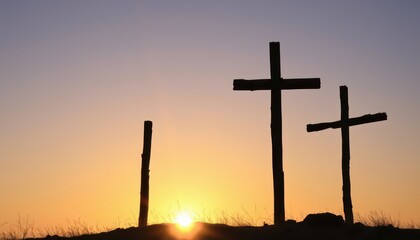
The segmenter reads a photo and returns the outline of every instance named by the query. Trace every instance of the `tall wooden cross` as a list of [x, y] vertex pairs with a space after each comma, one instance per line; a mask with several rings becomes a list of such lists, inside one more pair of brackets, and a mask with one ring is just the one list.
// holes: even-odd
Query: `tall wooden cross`
[[349, 128], [351, 126], [387, 120], [387, 116], [386, 113], [367, 114], [360, 117], [350, 118], [349, 117], [348, 94], [348, 90], [347, 86], [340, 86], [341, 117], [341, 120], [333, 122], [320, 123], [316, 124], [308, 124], [307, 127], [308, 132], [318, 131], [330, 128], [341, 128], [342, 140], [342, 176], [343, 184], [342, 188], [343, 194], [343, 205], [346, 223], [353, 224], [354, 221], [353, 216], [351, 196], [350, 177], [349, 169], [350, 167], [350, 151]]
[[269, 42], [270, 54], [270, 65], [271, 79], [259, 79], [253, 80], [235, 79], [233, 82], [233, 90], [248, 90], [252, 91], [257, 90], [271, 90], [271, 127], [272, 149], [273, 182], [274, 192], [274, 224], [277, 225], [285, 221], [284, 192], [283, 152], [282, 141], [282, 117], [281, 94], [281, 90], [298, 89], [320, 89], [320, 79], [318, 78], [283, 79], [281, 76], [280, 55], [280, 46], [279, 42]]

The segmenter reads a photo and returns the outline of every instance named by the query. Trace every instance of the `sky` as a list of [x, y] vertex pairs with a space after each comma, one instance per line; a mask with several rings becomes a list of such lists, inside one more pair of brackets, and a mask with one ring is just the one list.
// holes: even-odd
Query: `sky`
[[402, 222], [420, 222], [420, 164], [418, 150], [420, 139], [419, 117], [420, 57], [420, 2], [412, 0], [350, 1], [323, 0], [273, 1], [194, 1], [190, 0], [170, 1], [125, 0], [23, 1], [2, 0], [0, 7], [0, 231], [6, 231], [17, 222], [18, 216], [29, 217], [37, 228], [45, 229], [77, 220], [91, 226], [120, 226], [135, 225], [138, 217], [140, 185], [140, 165], [143, 141], [143, 121], [153, 120], [152, 150], [150, 168], [150, 223], [170, 221], [176, 211], [190, 211], [198, 219], [239, 215], [254, 219], [255, 224], [273, 221], [273, 198], [270, 125], [270, 93], [266, 91], [233, 91], [233, 79], [242, 78], [248, 79], [269, 78], [269, 42], [280, 42], [282, 78], [317, 77], [321, 78], [321, 88], [316, 90], [286, 90], [282, 91], [283, 121], [283, 164], [285, 175], [285, 202], [286, 218], [301, 220], [306, 214], [327, 211], [342, 215], [341, 166], [341, 131], [331, 129], [314, 133], [306, 133], [306, 124], [340, 120], [339, 86], [348, 85], [350, 118], [370, 113], [387, 112], [389, 120], [350, 128], [351, 159], [350, 163], [353, 209], [356, 216], [366, 216], [373, 211], [383, 212]]

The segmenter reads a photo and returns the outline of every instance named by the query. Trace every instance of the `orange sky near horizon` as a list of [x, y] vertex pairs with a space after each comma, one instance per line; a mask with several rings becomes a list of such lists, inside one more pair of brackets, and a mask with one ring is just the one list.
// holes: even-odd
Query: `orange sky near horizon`
[[321, 77], [321, 89], [283, 91], [283, 163], [285, 174], [285, 199], [286, 217], [300, 220], [308, 213], [328, 211], [342, 215], [341, 186], [341, 135], [338, 129], [306, 133], [306, 124], [338, 120], [340, 116], [339, 85], [348, 85], [350, 118], [370, 113], [387, 112], [389, 120], [350, 128], [352, 198], [355, 215], [367, 216], [371, 211], [382, 211], [403, 223], [420, 222], [420, 161], [418, 151], [420, 128], [417, 122], [420, 116], [418, 91], [420, 87], [420, 50], [419, 3], [412, 1], [372, 1], [342, 2], [322, 0], [315, 4], [311, 1], [176, 1], [46, 1], [19, 2], [6, 0], [0, 2], [0, 213], [0, 232], [6, 231], [15, 224], [19, 215], [33, 219], [36, 228], [46, 229], [78, 219], [90, 226], [124, 227], [137, 224], [140, 186], [140, 164], [143, 140], [143, 121], [153, 120], [153, 133], [150, 171], [150, 222], [172, 221], [177, 211], [194, 212], [197, 220], [242, 214], [244, 218], [253, 218], [256, 224], [272, 222], [273, 210], [270, 122], [270, 96], [268, 91], [232, 91], [233, 79], [270, 78], [268, 43], [276, 40], [281, 43], [282, 76], [286, 78]]

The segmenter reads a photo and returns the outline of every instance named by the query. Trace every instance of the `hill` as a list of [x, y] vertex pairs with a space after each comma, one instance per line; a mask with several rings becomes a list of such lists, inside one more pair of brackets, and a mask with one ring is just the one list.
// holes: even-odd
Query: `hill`
[[187, 229], [183, 229], [175, 224], [158, 224], [140, 228], [117, 229], [107, 232], [69, 238], [56, 236], [48, 236], [45, 238], [39, 238], [36, 240], [62, 240], [66, 239], [77, 240], [164, 240], [185, 240], [189, 239], [204, 240], [272, 240], [276, 239], [295, 240], [351, 240], [355, 239], [368, 240], [374, 240], [378, 239], [385, 240], [420, 240], [420, 229], [402, 229], [391, 226], [375, 227], [371, 227], [358, 223], [351, 225], [346, 225], [340, 216], [321, 214], [310, 215], [301, 222], [289, 221], [279, 226], [266, 225], [258, 227], [246, 226], [230, 226], [223, 224], [195, 223]]

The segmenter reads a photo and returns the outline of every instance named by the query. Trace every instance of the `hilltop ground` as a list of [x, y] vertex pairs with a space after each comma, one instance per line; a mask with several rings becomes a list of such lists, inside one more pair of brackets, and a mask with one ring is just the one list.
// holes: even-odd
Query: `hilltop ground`
[[179, 240], [183, 239], [212, 240], [256, 240], [260, 239], [265, 240], [283, 239], [288, 240], [304, 240], [311, 239], [334, 240], [338, 239], [343, 240], [363, 239], [370, 240], [378, 239], [385, 240], [420, 240], [420, 229], [401, 229], [390, 226], [376, 227], [369, 227], [359, 223], [352, 225], [346, 225], [340, 216], [326, 213], [324, 214], [309, 215], [303, 222], [288, 221], [280, 226], [267, 225], [259, 227], [235, 227], [222, 224], [194, 223], [189, 229], [181, 229], [177, 224], [158, 224], [140, 228], [117, 229], [109, 232], [87, 235], [70, 238], [55, 236], [49, 236], [41, 239], [50, 240], [60, 240], [64, 239], [81, 240], [132, 240]]

